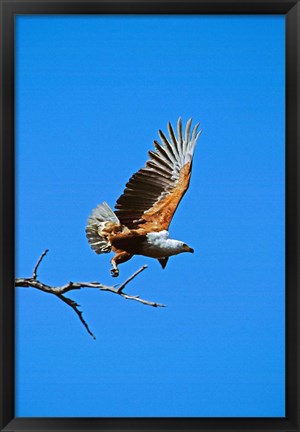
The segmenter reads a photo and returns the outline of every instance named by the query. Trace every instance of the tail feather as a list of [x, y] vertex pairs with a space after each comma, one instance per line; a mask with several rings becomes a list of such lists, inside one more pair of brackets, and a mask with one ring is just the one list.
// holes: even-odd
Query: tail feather
[[91, 247], [97, 254], [106, 253], [111, 252], [111, 246], [108, 237], [109, 233], [116, 229], [120, 230], [121, 225], [119, 220], [113, 211], [106, 202], [101, 203], [92, 212], [87, 222], [86, 231], [86, 236]]

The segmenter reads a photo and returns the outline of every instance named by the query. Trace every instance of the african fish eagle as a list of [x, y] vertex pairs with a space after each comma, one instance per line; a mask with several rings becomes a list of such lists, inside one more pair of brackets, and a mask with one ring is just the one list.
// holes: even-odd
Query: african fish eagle
[[149, 151], [149, 158], [144, 167], [134, 174], [129, 180], [123, 193], [116, 202], [115, 212], [104, 202], [96, 207], [92, 212], [88, 220], [86, 228], [86, 235], [91, 248], [98, 254], [113, 251], [115, 254], [111, 261], [112, 266], [111, 273], [114, 277], [119, 275], [118, 265], [131, 259], [133, 255], [142, 255], [158, 259], [164, 269], [169, 257], [184, 252], [194, 252], [192, 248], [182, 241], [170, 239], [168, 229], [176, 209], [189, 186], [194, 149], [201, 131], [197, 131], [199, 124], [195, 125], [191, 133], [191, 127], [192, 119], [188, 119], [184, 133], [180, 117], [177, 124], [177, 137], [172, 126], [168, 123], [169, 140], [161, 130], [159, 130], [160, 143], [154, 139], [155, 151]]

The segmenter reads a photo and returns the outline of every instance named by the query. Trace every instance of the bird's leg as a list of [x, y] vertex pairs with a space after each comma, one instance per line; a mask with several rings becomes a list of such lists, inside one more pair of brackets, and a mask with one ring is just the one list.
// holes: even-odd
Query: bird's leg
[[117, 277], [119, 275], [119, 271], [117, 265], [114, 260], [111, 260], [111, 263], [113, 267], [110, 271], [110, 272], [112, 276], [113, 277]]
[[129, 260], [133, 255], [125, 251], [121, 251], [117, 250], [119, 251], [115, 251], [116, 255], [112, 258], [111, 263], [113, 267], [111, 270], [111, 274], [113, 277], [117, 277], [119, 274], [118, 264], [120, 264]]

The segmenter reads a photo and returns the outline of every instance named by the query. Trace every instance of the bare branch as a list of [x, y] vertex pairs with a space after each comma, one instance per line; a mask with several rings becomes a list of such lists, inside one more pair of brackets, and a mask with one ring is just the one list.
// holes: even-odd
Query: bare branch
[[91, 331], [86, 321], [84, 320], [82, 311], [79, 310], [80, 305], [70, 298], [64, 296], [64, 294], [70, 291], [86, 288], [98, 289], [102, 291], [107, 291], [116, 294], [125, 299], [133, 300], [148, 306], [157, 307], [165, 307], [165, 305], [143, 299], [136, 295], [137, 296], [126, 294], [124, 291], [125, 286], [135, 278], [139, 274], [147, 268], [146, 264], [143, 266], [118, 287], [118, 285], [112, 286], [107, 286], [97, 282], [69, 282], [61, 286], [51, 286], [43, 283], [37, 279], [37, 270], [42, 260], [48, 252], [47, 248], [39, 258], [34, 268], [32, 277], [28, 278], [15, 278], [15, 287], [31, 287], [55, 296], [72, 308], [77, 315], [89, 334], [96, 340], [95, 336]]
[[86, 321], [84, 320], [82, 311], [81, 311], [77, 308], [81, 306], [78, 303], [71, 299], [66, 297], [61, 294], [56, 294], [58, 298], [59, 298], [73, 309], [86, 329], [89, 334], [94, 338], [92, 339], [96, 339], [96, 337], [91, 331]]
[[32, 278], [35, 279], [37, 278], [37, 270], [42, 260], [45, 256], [49, 250], [47, 248], [41, 255], [38, 260], [36, 266], [34, 267], [33, 274]]
[[[146, 305], [154, 307], [166, 307], [166, 305], [146, 300], [142, 299], [138, 296], [129, 295], [119, 290], [119, 288], [104, 285], [99, 289], [103, 291], [108, 291], [121, 296], [122, 297], [129, 300], [134, 300]], [[135, 273], [135, 276], [146, 268], [144, 265], [139, 271]], [[130, 281], [128, 280], [125, 282], [127, 283]], [[132, 278], [133, 277], [129, 278], [132, 279]]]
[[120, 286], [118, 289], [118, 293], [121, 293], [127, 284], [132, 280], [140, 273], [147, 268], [147, 265], [143, 265], [142, 267], [131, 276], [122, 284]]

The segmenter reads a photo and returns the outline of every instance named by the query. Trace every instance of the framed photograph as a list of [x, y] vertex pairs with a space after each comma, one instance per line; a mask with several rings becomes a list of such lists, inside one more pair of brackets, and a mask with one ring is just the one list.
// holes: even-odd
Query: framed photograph
[[280, 431], [299, 432], [299, 197], [299, 1], [286, 1], [104, 1], [0, 0], [1, 16], [1, 294], [1, 431], [110, 430]]

